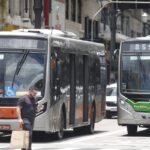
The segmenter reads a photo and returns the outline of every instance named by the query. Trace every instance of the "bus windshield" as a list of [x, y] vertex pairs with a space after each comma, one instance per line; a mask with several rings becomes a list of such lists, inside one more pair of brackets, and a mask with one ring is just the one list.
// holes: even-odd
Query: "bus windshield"
[[[10, 52], [12, 51], [6, 52], [0, 52], [0, 97], [15, 97], [20, 96], [24, 94], [28, 91], [29, 87], [33, 86], [33, 85], [37, 87], [39, 91], [39, 96], [41, 96], [42, 92], [43, 85], [44, 69], [44, 54], [43, 52], [33, 53], [32, 51], [28, 51], [27, 54], [23, 49], [21, 52], [21, 50], [17, 52]], [[26, 54], [26, 58], [25, 55], [25, 53]]]
[[122, 85], [122, 91], [125, 92], [150, 92], [150, 60], [150, 56], [146, 55], [142, 55], [141, 53], [135, 53], [131, 55], [122, 55], [122, 69], [121, 73]]

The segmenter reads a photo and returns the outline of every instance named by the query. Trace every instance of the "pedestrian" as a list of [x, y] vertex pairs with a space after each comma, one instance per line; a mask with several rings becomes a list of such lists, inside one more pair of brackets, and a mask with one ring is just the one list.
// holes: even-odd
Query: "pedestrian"
[[[43, 109], [43, 105], [40, 106], [36, 101], [35, 97], [37, 93], [37, 88], [33, 86], [31, 88], [30, 86], [28, 93], [19, 99], [17, 103], [17, 113], [20, 125], [22, 126], [24, 130], [28, 130], [29, 132], [29, 148], [26, 150], [30, 150], [32, 149], [31, 144], [32, 146], [32, 132], [34, 124], [35, 117], [36, 113], [37, 112], [41, 111]], [[24, 150], [26, 149], [21, 149]]]

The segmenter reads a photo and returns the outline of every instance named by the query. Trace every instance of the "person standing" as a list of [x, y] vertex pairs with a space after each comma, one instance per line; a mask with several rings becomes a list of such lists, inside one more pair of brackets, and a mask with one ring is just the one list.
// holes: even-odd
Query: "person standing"
[[[31, 150], [32, 148], [32, 134], [34, 123], [36, 112], [38, 112], [42, 109], [43, 105], [42, 106], [38, 105], [38, 103], [36, 101], [35, 97], [37, 94], [37, 88], [33, 86], [34, 87], [29, 88], [28, 94], [27, 94], [19, 99], [17, 103], [17, 113], [20, 125], [22, 126], [24, 130], [28, 130], [29, 132], [29, 148], [26, 150]], [[24, 150], [26, 149], [21, 149]]]

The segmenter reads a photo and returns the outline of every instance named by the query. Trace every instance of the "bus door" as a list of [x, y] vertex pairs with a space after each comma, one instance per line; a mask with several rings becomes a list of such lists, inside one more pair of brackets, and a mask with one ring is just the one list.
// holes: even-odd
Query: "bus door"
[[71, 72], [70, 89], [70, 124], [77, 124], [88, 121], [88, 87], [89, 85], [88, 80], [89, 76], [88, 69], [88, 56], [82, 56], [76, 55], [71, 54], [70, 58], [71, 68], [70, 66]]
[[83, 66], [83, 56], [81, 55], [76, 55], [75, 61], [75, 65], [76, 69], [75, 67], [76, 84], [76, 98], [75, 96], [76, 100], [75, 113], [75, 122], [76, 124], [84, 122], [83, 121], [83, 82], [84, 84], [83, 77], [83, 71], [84, 73]]
[[84, 70], [83, 75], [83, 122], [87, 122], [88, 120], [88, 111], [89, 99], [88, 101], [89, 94], [88, 96], [89, 92], [89, 66], [88, 68], [89, 64], [89, 61], [88, 56], [83, 56], [83, 72]]
[[69, 116], [70, 120], [69, 118], [70, 121], [69, 122], [70, 124], [74, 124], [75, 122], [75, 99], [76, 101], [75, 94], [75, 89], [76, 91], [75, 86], [76, 86], [75, 81], [75, 55], [74, 54], [70, 54], [70, 111]]

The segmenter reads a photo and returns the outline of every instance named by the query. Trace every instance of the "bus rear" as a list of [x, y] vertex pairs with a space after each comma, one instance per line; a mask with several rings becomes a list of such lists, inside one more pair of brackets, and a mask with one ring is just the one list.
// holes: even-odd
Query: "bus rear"
[[19, 124], [17, 118], [16, 110], [16, 106], [18, 98], [26, 93], [30, 87], [34, 85], [38, 88], [38, 100], [41, 100], [44, 95], [44, 77], [45, 65], [45, 61], [47, 42], [46, 38], [43, 37], [45, 36], [33, 36], [32, 33], [6, 32], [0, 32], [0, 130], [2, 131], [6, 131], [10, 130], [19, 129]]
[[120, 52], [119, 57], [119, 69], [118, 78], [119, 76], [118, 85], [118, 124], [121, 125], [126, 125], [127, 127], [127, 131], [129, 135], [135, 135], [137, 131], [137, 127], [140, 126], [149, 127], [150, 123], [150, 66], [150, 37], [145, 37], [147, 38], [138, 38], [126, 41], [121, 44]]

